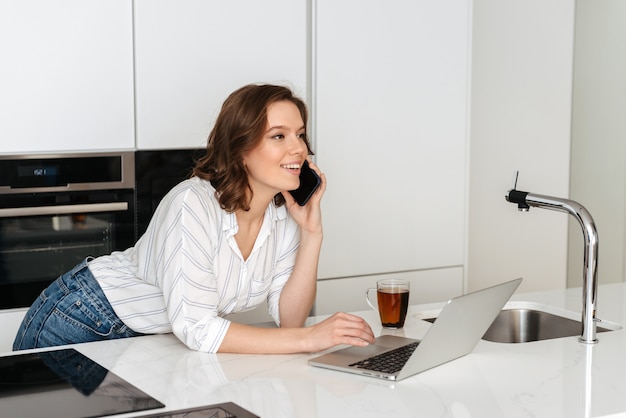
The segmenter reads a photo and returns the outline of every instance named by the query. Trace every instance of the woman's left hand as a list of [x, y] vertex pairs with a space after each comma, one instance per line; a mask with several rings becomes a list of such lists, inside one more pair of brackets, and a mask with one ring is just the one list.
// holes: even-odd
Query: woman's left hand
[[288, 191], [283, 191], [282, 193], [285, 199], [288, 211], [300, 227], [302, 231], [313, 232], [322, 232], [322, 226], [320, 202], [326, 188], [326, 178], [317, 165], [309, 159], [309, 166], [317, 173], [320, 178], [320, 184], [318, 188], [313, 194], [307, 203], [303, 207], [298, 204]]

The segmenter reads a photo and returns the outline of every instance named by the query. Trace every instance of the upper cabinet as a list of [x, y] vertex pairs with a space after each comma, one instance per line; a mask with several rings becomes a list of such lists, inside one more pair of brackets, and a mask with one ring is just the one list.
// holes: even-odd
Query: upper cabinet
[[183, 2], [172, 0], [135, 0], [136, 103], [137, 149], [192, 148], [206, 146], [206, 140], [223, 102], [232, 91], [246, 84], [267, 82], [289, 85], [300, 96], [307, 98], [308, 50], [307, 0], [256, 0], [222, 1], [188, 0]]
[[132, 2], [128, 0], [27, 0], [5, 0], [0, 3], [0, 50], [3, 54], [0, 69], [0, 153], [23, 153], [57, 151], [110, 149], [130, 149], [134, 147], [132, 17]]
[[320, 279], [460, 266], [464, 264], [464, 236], [466, 209], [466, 191], [470, 22], [470, 0], [431, 1], [427, 0], [368, 1], [352, 0], [317, 0], [314, 17], [314, 93], [315, 143], [318, 163], [327, 176], [328, 186], [323, 201], [325, 233], [319, 272]]

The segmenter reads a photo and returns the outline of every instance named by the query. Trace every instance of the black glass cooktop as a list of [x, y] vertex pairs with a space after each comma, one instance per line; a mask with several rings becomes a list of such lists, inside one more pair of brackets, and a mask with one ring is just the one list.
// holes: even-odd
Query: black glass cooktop
[[61, 349], [47, 352], [18, 354], [0, 358], [0, 415], [4, 418], [22, 417], [36, 418], [40, 417], [51, 418], [74, 418], [96, 417], [148, 410], [164, 407], [163, 404], [80, 353], [73, 349]]

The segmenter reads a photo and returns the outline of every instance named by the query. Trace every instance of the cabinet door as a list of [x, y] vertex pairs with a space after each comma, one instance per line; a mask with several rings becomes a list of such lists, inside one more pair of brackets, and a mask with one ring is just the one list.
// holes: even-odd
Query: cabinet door
[[308, 56], [307, 49], [307, 0], [241, 0], [237, 1], [171, 0], [135, 0], [136, 44], [137, 147], [141, 149], [184, 148], [204, 147], [210, 130], [225, 98], [234, 90], [248, 83], [268, 82], [287, 85], [295, 89], [297, 94], [306, 98]]
[[315, 42], [314, 107], [317, 162], [328, 177], [328, 186], [323, 201], [325, 235], [320, 264], [320, 278], [343, 277], [463, 265], [464, 248], [468, 97], [469, 0], [428, 1], [424, 0], [369, 1], [349, 0], [317, 0], [314, 24]]
[[0, 1], [0, 50], [3, 54], [0, 69], [0, 135], [2, 139], [0, 152], [38, 152], [72, 150], [134, 148], [132, 25], [132, 2], [128, 0], [26, 0]]
[[22, 321], [28, 309], [24, 308], [25, 309], [16, 309], [0, 310], [0, 353], [12, 351], [12, 346]]
[[[341, 311], [353, 312], [370, 309], [366, 302], [365, 295], [367, 288], [376, 288], [376, 281], [393, 278], [409, 281], [410, 285], [409, 305], [413, 305], [444, 301], [462, 294], [463, 268], [459, 267], [448, 268], [397, 273], [360, 277], [322, 280], [318, 281], [317, 295], [314, 310], [315, 315], [328, 315]], [[370, 300], [375, 300], [375, 293], [373, 293]]]

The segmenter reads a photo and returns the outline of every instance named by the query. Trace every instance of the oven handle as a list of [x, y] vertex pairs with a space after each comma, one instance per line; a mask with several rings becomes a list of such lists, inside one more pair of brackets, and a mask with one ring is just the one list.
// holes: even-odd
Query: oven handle
[[65, 205], [34, 207], [8, 208], [0, 209], [0, 218], [17, 217], [48, 215], [56, 215], [69, 214], [102, 212], [127, 211], [129, 206], [128, 202], [112, 202], [110, 203], [88, 204]]

